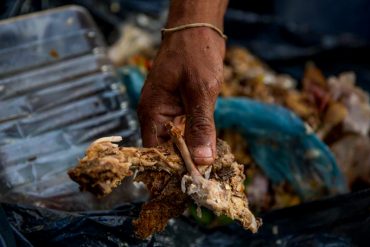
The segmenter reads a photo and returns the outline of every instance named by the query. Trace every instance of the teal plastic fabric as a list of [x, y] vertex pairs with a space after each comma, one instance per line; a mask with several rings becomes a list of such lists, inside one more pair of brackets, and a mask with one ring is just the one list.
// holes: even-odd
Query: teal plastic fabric
[[133, 66], [126, 66], [119, 69], [118, 73], [125, 85], [129, 96], [131, 106], [136, 109], [139, 99], [141, 91], [142, 88], [144, 83], [145, 77], [139, 69]]
[[[215, 114], [216, 127], [219, 129], [234, 129], [241, 133], [247, 140], [249, 149], [253, 159], [269, 178], [272, 182], [277, 183], [287, 181], [300, 196], [303, 200], [308, 200], [317, 196], [327, 195], [339, 193], [344, 193], [348, 191], [345, 180], [338, 167], [332, 153], [326, 145], [305, 125], [303, 121], [292, 112], [280, 106], [260, 102], [248, 99], [244, 98], [219, 98], [216, 103]], [[120, 71], [125, 71], [123, 78], [133, 105], [137, 105], [141, 89], [144, 83], [144, 76], [139, 76], [140, 71], [132, 67], [127, 67]]]
[[302, 198], [309, 199], [323, 193], [328, 194], [343, 193], [347, 191], [346, 183], [343, 176], [337, 166], [334, 156], [326, 145], [292, 112], [280, 106], [269, 104], [243, 98], [219, 98], [217, 102], [215, 113], [215, 121], [218, 129], [234, 129], [241, 133], [247, 140], [249, 149], [254, 160], [258, 165], [272, 181], [277, 183], [285, 181], [289, 182]]

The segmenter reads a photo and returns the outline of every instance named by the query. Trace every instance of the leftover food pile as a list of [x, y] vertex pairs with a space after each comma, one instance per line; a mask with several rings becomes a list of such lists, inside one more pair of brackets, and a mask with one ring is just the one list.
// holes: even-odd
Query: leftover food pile
[[[312, 131], [329, 146], [334, 155], [341, 170], [347, 179], [348, 185], [353, 191], [370, 186], [370, 140], [369, 136], [370, 120], [370, 112], [369, 95], [356, 85], [356, 75], [352, 72], [345, 72], [335, 76], [326, 77], [311, 61], [307, 63], [301, 84], [289, 75], [277, 73], [246, 49], [241, 47], [229, 47], [225, 55], [224, 78], [220, 97], [246, 97], [264, 102], [283, 106], [291, 110], [303, 120]], [[247, 169], [245, 184], [251, 208], [258, 211], [265, 211], [275, 208], [280, 208], [299, 204], [302, 200], [287, 183], [277, 184], [272, 184], [263, 172], [253, 160], [248, 151], [248, 141], [237, 132], [233, 130], [220, 130], [218, 136], [229, 144], [238, 163], [246, 165]], [[149, 72], [156, 50], [147, 48], [127, 58], [124, 64], [133, 65], [139, 68], [145, 74]]]
[[184, 121], [181, 125], [168, 124], [167, 128], [172, 138], [170, 141], [153, 148], [143, 148], [119, 147], [115, 142], [121, 141], [121, 137], [107, 137], [96, 140], [87, 150], [86, 155], [77, 166], [69, 171], [69, 176], [80, 185], [81, 189], [89, 191], [98, 196], [103, 196], [111, 193], [113, 188], [117, 187], [125, 177], [134, 176], [136, 181], [145, 183], [151, 194], [150, 200], [144, 204], [138, 218], [133, 223], [137, 235], [141, 238], [145, 238], [156, 232], [162, 231], [170, 218], [181, 216], [192, 200], [198, 207], [198, 213], [201, 214], [201, 206], [207, 208], [217, 215], [225, 215], [234, 220], [238, 221], [246, 229], [255, 232], [262, 223], [260, 219], [255, 218], [249, 209], [244, 187], [244, 166], [237, 163], [228, 145], [224, 141], [218, 140], [217, 145], [217, 157], [213, 165], [199, 169], [194, 165], [183, 137]]

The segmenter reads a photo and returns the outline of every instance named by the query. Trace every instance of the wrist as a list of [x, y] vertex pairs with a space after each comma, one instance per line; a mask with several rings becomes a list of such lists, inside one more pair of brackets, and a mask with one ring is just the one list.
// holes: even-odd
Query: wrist
[[194, 41], [200, 42], [204, 44], [207, 43], [211, 42], [215, 42], [215, 44], [222, 44], [224, 47], [226, 44], [226, 40], [215, 31], [210, 28], [206, 27], [195, 27], [197, 28], [193, 28], [185, 29], [180, 31], [167, 33], [163, 36], [163, 43], [175, 41], [176, 45], [176, 49], [178, 49], [179, 45], [183, 45], [183, 42]]
[[221, 30], [223, 30], [223, 20], [227, 5], [228, 1], [226, 0], [172, 0], [167, 23], [166, 28], [171, 28], [182, 25], [186, 24], [197, 23], [207, 23], [211, 24], [215, 26]]
[[[226, 44], [225, 39], [221, 37], [218, 33], [211, 29], [206, 27], [201, 27], [197, 28], [193, 28], [184, 30], [178, 32], [168, 33], [164, 35], [163, 40], [161, 46], [161, 50], [174, 54], [182, 53], [184, 50], [188, 51], [192, 50], [194, 51], [200, 47], [205, 50], [211, 47], [220, 55], [220, 59], [223, 60], [225, 55]], [[180, 46], [183, 49], [179, 49]]]

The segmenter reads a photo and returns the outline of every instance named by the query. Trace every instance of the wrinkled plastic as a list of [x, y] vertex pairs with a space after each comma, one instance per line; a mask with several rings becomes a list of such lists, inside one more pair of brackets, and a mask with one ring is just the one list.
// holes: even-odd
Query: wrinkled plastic
[[[10, 121], [1, 125], [0, 126], [0, 135], [4, 140], [1, 142], [6, 142], [7, 138], [23, 138], [37, 135], [49, 131], [64, 127], [77, 122], [82, 121], [87, 118], [89, 118], [103, 114], [109, 114], [109, 111], [118, 110], [120, 102], [118, 98], [120, 95], [113, 92], [107, 92], [103, 95], [91, 96], [74, 102], [55, 107], [55, 108], [31, 115], [26, 115], [29, 117], [18, 120]], [[67, 94], [66, 97], [70, 96], [72, 94]]]
[[125, 200], [144, 200], [146, 195], [141, 188], [125, 182], [124, 186], [132, 191], [132, 196], [121, 196], [122, 188], [107, 199], [99, 201], [89, 194], [79, 192], [78, 185], [71, 181], [67, 174], [67, 170], [76, 164], [78, 159], [82, 157], [89, 143], [102, 136], [119, 135], [124, 138], [122, 145], [136, 146], [140, 144], [138, 125], [135, 112], [129, 108], [129, 101], [126, 90], [117, 77], [105, 53], [105, 44], [90, 17], [82, 8], [71, 6], [7, 20], [0, 23], [0, 180], [0, 201], [28, 203], [67, 210], [86, 210], [97, 208], [111, 207]]
[[212, 229], [205, 229], [198, 225], [194, 221], [184, 217], [171, 220], [164, 231], [154, 235], [146, 240], [139, 240], [134, 235], [131, 222], [138, 214], [141, 204], [126, 204], [111, 211], [96, 211], [81, 213], [70, 213], [17, 205], [2, 204], [8, 220], [13, 229], [14, 235], [18, 244], [28, 244], [28, 246], [37, 246], [41, 243], [46, 246], [164, 246], [168, 247], [175, 246], [193, 246], [197, 247], [206, 246], [327, 246], [368, 246], [370, 242], [368, 235], [368, 228], [370, 221], [370, 191], [368, 190], [334, 198], [318, 201], [267, 213], [263, 215], [264, 225], [257, 234], [252, 234], [236, 224]]
[[[6, 145], [0, 146], [1, 168], [0, 177], [4, 178], [0, 183], [4, 183], [0, 190], [4, 196], [5, 191], [14, 187], [14, 186], [44, 179], [60, 172], [64, 172], [70, 167], [74, 165], [77, 157], [83, 157], [85, 150], [90, 142], [99, 137], [109, 134], [121, 135], [125, 140], [125, 145], [135, 145], [136, 141], [139, 137], [135, 129], [120, 130], [125, 121], [121, 121], [118, 117], [121, 115], [122, 120], [126, 120], [127, 111], [119, 111], [103, 117], [106, 119], [98, 118], [81, 123], [77, 125], [73, 125], [63, 130], [57, 130], [23, 140], [22, 139], [13, 143]], [[50, 163], [52, 163], [53, 169], [50, 169]]]
[[53, 62], [57, 59], [67, 59], [88, 53], [92, 51], [92, 49], [98, 45], [98, 43], [89, 42], [94, 39], [90, 38], [89, 34], [89, 30], [83, 30], [78, 32], [44, 40], [33, 44], [32, 43], [26, 46], [11, 48], [7, 50], [3, 50], [0, 54], [0, 68], [4, 74], [10, 74], [15, 73], [21, 70], [28, 69], [35, 66], [42, 66]]
[[83, 56], [65, 61], [61, 61], [58, 63], [49, 65], [36, 70], [26, 71], [24, 73], [15, 75], [0, 79], [0, 99], [2, 100], [7, 99], [16, 95], [29, 92], [33, 92], [38, 89], [53, 85], [57, 85], [67, 81], [72, 80], [84, 74], [91, 74], [100, 72], [103, 65], [107, 64], [107, 58], [101, 54], [88, 54]]
[[0, 69], [2, 76], [6, 74], [11, 74], [28, 69], [44, 66], [65, 59], [91, 53], [95, 47], [100, 47], [104, 45], [102, 38], [96, 30], [95, 25], [89, 15], [81, 8], [75, 6], [66, 8], [62, 11], [54, 10], [48, 12], [51, 14], [33, 14], [35, 15], [17, 17], [11, 20], [4, 20], [2, 26], [0, 33], [0, 45], [1, 49], [0, 56]]
[[[253, 159], [256, 163], [265, 173], [272, 182], [277, 183], [286, 181], [293, 186], [294, 190], [299, 194], [302, 199], [307, 200], [319, 197], [325, 195], [343, 193], [348, 191], [344, 178], [340, 171], [332, 154], [328, 147], [292, 112], [280, 106], [269, 104], [243, 98], [219, 98], [216, 104], [215, 113], [215, 120], [217, 129], [235, 129], [245, 136]], [[136, 75], [140, 72], [134, 68], [128, 67], [123, 69], [123, 81], [130, 90], [128, 92], [132, 100], [138, 100], [144, 81], [144, 79]]]
[[296, 192], [305, 200], [319, 197], [324, 189], [330, 194], [335, 194], [348, 192], [345, 180], [337, 165], [334, 157], [329, 149], [302, 120], [292, 112], [280, 106], [260, 102], [243, 98], [219, 98], [216, 104], [215, 119], [217, 128], [222, 129], [234, 129], [241, 133], [247, 140], [250, 153], [256, 163], [273, 183], [277, 183], [288, 181], [293, 187]]
[[104, 91], [112, 84], [111, 78], [107, 75], [100, 75], [98, 74], [78, 79], [75, 83], [70, 83], [57, 85], [25, 95], [7, 100], [4, 100], [0, 112], [1, 117], [0, 121], [4, 121], [10, 119], [14, 119], [26, 116], [32, 112], [40, 112], [65, 103], [84, 97]]

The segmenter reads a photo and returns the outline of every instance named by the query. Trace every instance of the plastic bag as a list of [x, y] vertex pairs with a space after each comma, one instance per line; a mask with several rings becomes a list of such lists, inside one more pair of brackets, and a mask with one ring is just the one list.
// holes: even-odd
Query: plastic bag
[[0, 201], [29, 203], [67, 210], [86, 210], [96, 208], [110, 207], [125, 200], [144, 200], [146, 195], [141, 188], [126, 182], [122, 185], [132, 190], [133, 194], [129, 196], [122, 196], [119, 191], [106, 200], [98, 200], [91, 195], [79, 191], [78, 185], [72, 182], [66, 173], [68, 169], [76, 164], [78, 158], [82, 157], [88, 144], [95, 139], [109, 135], [120, 135], [124, 137], [123, 145], [140, 146], [139, 130], [135, 112], [130, 109], [126, 89], [119, 81], [105, 52], [105, 45], [91, 18], [82, 8], [71, 6], [19, 18], [10, 19], [0, 23], [0, 106]]
[[243, 98], [219, 98], [216, 105], [215, 116], [216, 127], [220, 129], [234, 129], [241, 133], [247, 140], [250, 153], [256, 163], [273, 183], [280, 183], [286, 181], [293, 186], [294, 190], [305, 200], [320, 197], [325, 190], [328, 195], [349, 192], [344, 178], [336, 163], [334, 156], [329, 149], [315, 134], [310, 128], [292, 112], [280, 106], [260, 102]]
[[197, 247], [206, 246], [291, 246], [303, 245], [314, 246], [368, 246], [370, 242], [368, 235], [368, 228], [370, 221], [370, 190], [304, 204], [289, 208], [273, 211], [262, 215], [264, 225], [257, 234], [252, 234], [244, 230], [241, 226], [234, 224], [214, 229], [206, 229], [196, 224], [193, 220], [183, 217], [171, 220], [164, 232], [154, 235], [146, 240], [140, 240], [134, 237], [131, 221], [137, 217], [141, 204], [126, 204], [111, 211], [105, 211], [78, 213], [70, 213], [39, 208], [16, 205], [2, 204], [8, 221], [12, 227], [17, 243], [21, 246], [37, 246], [41, 244], [47, 246], [164, 246], [168, 247], [175, 246], [193, 246]]

